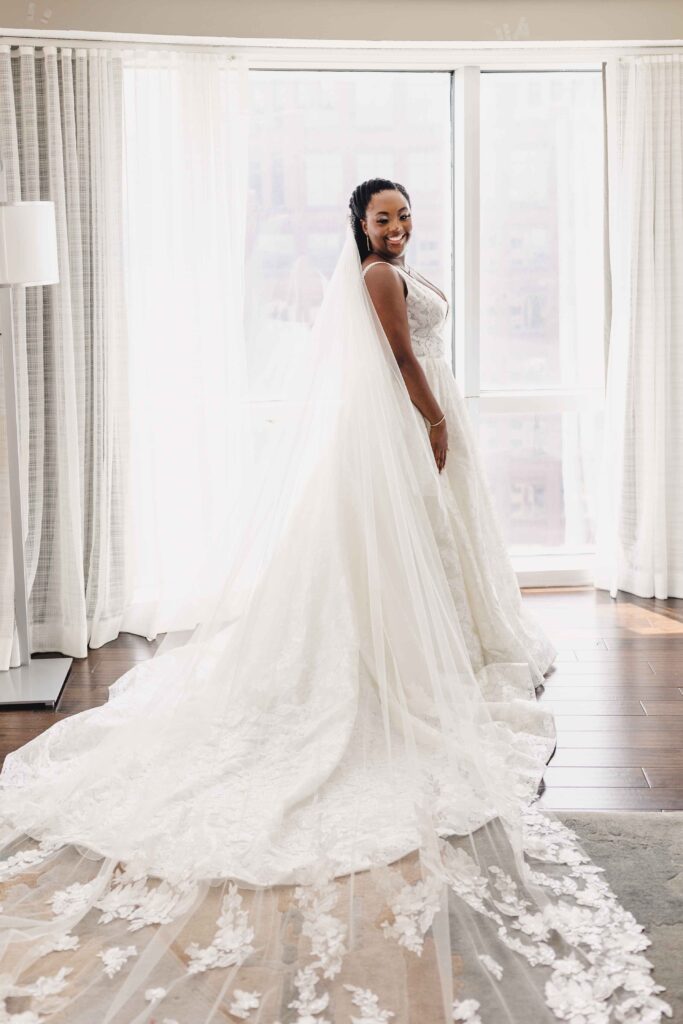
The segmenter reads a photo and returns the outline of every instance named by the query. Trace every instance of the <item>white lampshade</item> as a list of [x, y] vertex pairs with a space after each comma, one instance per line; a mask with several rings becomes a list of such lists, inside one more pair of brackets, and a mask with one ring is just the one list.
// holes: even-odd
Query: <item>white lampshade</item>
[[54, 204], [50, 201], [0, 202], [0, 286], [15, 285], [47, 285], [59, 282], [57, 246]]

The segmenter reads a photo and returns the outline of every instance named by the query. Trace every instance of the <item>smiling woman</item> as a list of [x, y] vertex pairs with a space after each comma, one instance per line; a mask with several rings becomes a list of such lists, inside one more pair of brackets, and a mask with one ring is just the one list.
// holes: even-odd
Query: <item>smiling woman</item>
[[[321, 298], [312, 320], [277, 320], [263, 301], [273, 344], [302, 374], [282, 375], [280, 409], [260, 417], [264, 443], [253, 444], [254, 398], [243, 383], [241, 298], [246, 184], [241, 140], [244, 77], [218, 53], [157, 53], [142, 60], [133, 79], [145, 115], [135, 126], [138, 197], [160, 213], [158, 239], [146, 208], [130, 219], [130, 237], [156, 266], [135, 265], [155, 283], [161, 321], [147, 320], [161, 347], [168, 327], [172, 388], [162, 427], [182, 445], [183, 460], [167, 476], [193, 518], [175, 520], [176, 529], [208, 523], [207, 535], [183, 537], [184, 566], [207, 545], [197, 593], [183, 580], [182, 597], [197, 601], [191, 628], [169, 632], [152, 659], [133, 665], [110, 686], [108, 703], [63, 718], [6, 758], [0, 782], [0, 1014], [15, 1024], [153, 1024], [211, 1024], [219, 1017], [271, 1024], [452, 1024], [551, 1024], [552, 1020], [656, 1024], [668, 1010], [643, 951], [649, 942], [566, 827], [532, 805], [555, 740], [553, 716], [534, 694], [557, 652], [537, 622], [525, 612], [485, 484], [472, 428], [447, 358], [448, 303], [431, 282], [407, 265], [404, 254], [425, 221], [401, 183], [371, 178], [328, 206], [337, 246], [323, 290], [315, 261], [306, 265]], [[236, 419], [251, 444], [225, 465], [226, 419], [199, 457], [202, 430], [183, 436], [186, 403], [196, 423], [220, 414]], [[278, 209], [271, 220], [285, 225], [279, 241], [315, 220], [315, 212]], [[181, 288], [183, 266], [195, 276], [197, 313], [164, 279]], [[311, 176], [312, 196], [329, 201], [335, 178]], [[276, 270], [293, 262], [284, 245], [267, 248]], [[148, 386], [162, 389], [168, 366], [161, 357]], [[152, 556], [169, 541], [146, 523]], [[316, 289], [300, 288], [292, 307], [301, 312]], [[219, 355], [201, 365], [207, 342]], [[286, 178], [268, 179], [276, 193]]]
[[430, 427], [430, 440], [439, 472], [444, 468], [448, 446], [448, 431], [445, 414], [437, 401], [414, 351], [406, 305], [407, 287], [394, 271], [406, 273], [405, 259], [402, 254], [410, 238], [412, 227], [412, 214], [409, 206], [410, 198], [404, 186], [381, 179], [373, 179], [358, 186], [351, 197], [350, 205], [353, 216], [354, 233], [362, 259], [363, 253], [360, 235], [364, 234], [371, 257], [364, 260], [363, 270], [364, 274], [375, 264], [387, 264], [392, 269], [387, 273], [375, 273], [370, 279], [368, 286], [376, 310], [389, 341], [412, 402], [423, 414]]
[[[313, 280], [314, 269], [330, 277], [343, 239], [337, 216], [357, 182], [374, 175], [411, 183], [411, 210], [419, 215], [419, 229], [412, 239], [413, 259], [427, 276], [445, 282], [449, 280], [452, 248], [450, 232], [442, 230], [444, 211], [450, 217], [451, 199], [450, 181], [451, 75], [443, 72], [395, 71], [278, 71], [253, 69], [248, 76], [252, 100], [249, 135], [250, 199], [247, 229], [247, 294], [252, 322], [268, 329], [265, 319], [276, 307], [280, 312], [287, 299], [294, 314], [293, 296], [310, 295], [309, 304], [319, 306], [320, 293]], [[293, 280], [291, 269], [294, 258], [305, 253], [311, 267]], [[394, 126], [400, 121], [405, 130], [399, 140]], [[272, 348], [265, 348], [266, 358], [277, 358]], [[296, 319], [306, 320], [302, 309]]]
[[[623, 1022], [658, 1021], [666, 1009], [652, 980], [641, 928], [600, 879], [570, 831], [530, 807], [554, 741], [553, 718], [534, 701], [534, 680], [554, 651], [537, 627], [534, 639], [478, 558], [496, 546], [468, 548], [467, 533], [477, 522], [486, 531], [471, 440], [451, 406], [460, 446], [458, 495], [435, 467], [425, 423], [413, 404], [366, 287], [357, 246], [349, 221], [342, 251], [312, 331], [317, 360], [311, 391], [300, 405], [296, 438], [285, 467], [275, 458], [245, 496], [244, 530], [232, 558], [222, 561], [225, 583], [186, 642], [162, 644], [155, 657], [132, 668], [112, 686], [108, 704], [64, 719], [7, 758], [0, 780], [2, 914], [0, 934], [5, 991], [22, 1000], [19, 1009], [61, 1024], [150, 1022], [154, 1019], [209, 1024], [218, 1009], [234, 1017], [286, 1024], [354, 1020], [375, 1024], [444, 1024], [504, 1019], [519, 1024], [579, 1018], [598, 1024], [614, 1009]], [[431, 288], [411, 294], [407, 297], [423, 359], [434, 359], [445, 308]], [[471, 623], [469, 600], [477, 601], [481, 631], [494, 630], [490, 652]]]
[[[404, 204], [402, 194], [397, 196], [374, 194], [371, 198], [366, 210], [366, 219], [360, 221], [368, 240], [368, 250], [381, 252], [385, 247], [390, 247], [393, 253], [402, 251], [410, 237], [412, 229], [410, 209]], [[395, 206], [400, 204], [396, 210], [383, 210], [381, 206]], [[397, 221], [399, 226], [395, 227]]]
[[[387, 338], [416, 416], [425, 430], [439, 473], [443, 475], [441, 496], [447, 513], [446, 527], [456, 549], [444, 558], [450, 566], [451, 580], [474, 668], [485, 691], [492, 685], [483, 678], [506, 669], [510, 678], [519, 672], [513, 663], [525, 663], [528, 667], [520, 677], [518, 697], [531, 697], [554, 659], [555, 650], [540, 626], [526, 612], [493, 506], [463, 397], [445, 356], [449, 306], [443, 295], [406, 263], [405, 253], [414, 227], [409, 194], [404, 185], [377, 177], [357, 185], [350, 198], [351, 222], [366, 285], [381, 327]], [[389, 251], [394, 237], [403, 234], [400, 256]]]

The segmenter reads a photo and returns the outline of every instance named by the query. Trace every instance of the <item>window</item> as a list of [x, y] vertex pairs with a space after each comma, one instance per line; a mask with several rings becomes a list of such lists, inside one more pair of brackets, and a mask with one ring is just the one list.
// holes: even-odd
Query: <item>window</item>
[[[374, 176], [401, 181], [411, 196], [414, 229], [407, 258], [449, 295], [451, 271], [450, 72], [251, 71], [250, 76], [250, 204], [247, 225], [249, 251], [246, 280], [252, 318], [261, 317], [260, 326], [251, 321], [250, 334], [282, 340], [284, 333], [267, 329], [274, 319], [303, 324], [311, 324], [342, 245], [350, 195], [357, 184]], [[265, 344], [258, 356], [266, 378], [268, 358], [278, 356]]]
[[480, 443], [498, 509], [512, 554], [590, 552], [594, 545], [594, 496], [596, 492], [596, 454], [600, 449], [603, 388], [603, 163], [602, 88], [600, 72], [488, 72], [480, 75], [481, 189], [481, 237], [479, 387]]
[[[603, 140], [601, 75], [596, 71], [480, 72], [478, 76], [480, 123], [480, 249], [478, 379], [468, 392], [477, 404], [476, 426], [487, 475], [512, 554], [587, 554], [593, 550], [596, 458], [600, 443], [604, 379], [603, 316]], [[453, 233], [451, 172], [456, 151], [468, 128], [455, 122], [451, 99], [452, 71], [393, 71], [255, 70], [250, 71], [251, 118], [247, 288], [259, 293], [250, 313], [263, 319], [265, 344], [259, 347], [258, 361], [266, 366], [273, 339], [284, 339], [283, 332], [267, 330], [274, 320], [290, 322], [289, 345], [299, 325], [312, 322], [341, 245], [348, 199], [356, 184], [376, 175], [403, 182], [411, 195], [415, 226], [407, 258], [452, 299], [452, 253], [459, 251]], [[455, 350], [467, 348], [455, 315], [452, 319]]]

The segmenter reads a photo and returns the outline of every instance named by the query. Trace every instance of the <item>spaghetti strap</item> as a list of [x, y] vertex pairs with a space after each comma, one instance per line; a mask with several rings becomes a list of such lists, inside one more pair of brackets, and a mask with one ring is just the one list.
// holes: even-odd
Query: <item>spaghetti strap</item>
[[406, 271], [404, 267], [381, 260], [377, 260], [365, 266], [362, 270], [362, 276], [364, 277], [367, 271], [375, 266], [384, 264], [399, 272], [404, 279], [406, 298], [409, 291], [408, 281], [415, 282], [425, 288], [446, 303], [446, 316], [451, 308], [447, 298], [438, 291], [434, 287], [419, 276], [417, 278]]
[[390, 264], [385, 261], [378, 261], [371, 263], [364, 267], [361, 274], [365, 275], [366, 272], [373, 267], [380, 265], [384, 265], [391, 266], [395, 269], [399, 269]]

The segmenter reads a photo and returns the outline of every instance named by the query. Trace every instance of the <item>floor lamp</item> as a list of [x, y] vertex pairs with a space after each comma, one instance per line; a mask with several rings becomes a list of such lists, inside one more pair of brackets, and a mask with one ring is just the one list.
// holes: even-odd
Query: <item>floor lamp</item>
[[[20, 659], [20, 665], [0, 672], [0, 708], [32, 705], [55, 707], [73, 661], [71, 657], [47, 657], [31, 658], [22, 525], [23, 521], [24, 497], [21, 491], [17, 405], [17, 386], [15, 370], [12, 314], [12, 288], [55, 284], [59, 282], [54, 204], [46, 201], [29, 202], [0, 202], [0, 342], [3, 352], [4, 383], [9, 487], [14, 573], [14, 600]], [[0, 163], [0, 187], [4, 184]]]

